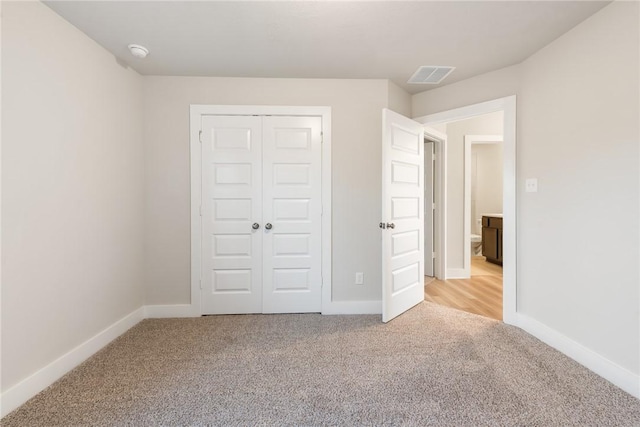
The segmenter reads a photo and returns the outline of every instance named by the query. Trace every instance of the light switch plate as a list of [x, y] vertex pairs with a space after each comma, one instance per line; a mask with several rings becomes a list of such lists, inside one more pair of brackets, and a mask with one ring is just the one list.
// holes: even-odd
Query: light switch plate
[[356, 285], [360, 285], [364, 284], [364, 276], [363, 272], [357, 272], [355, 275], [355, 283]]
[[525, 186], [525, 191], [534, 193], [537, 192], [538, 188], [538, 182], [536, 178], [528, 178], [530, 179], [526, 179]]

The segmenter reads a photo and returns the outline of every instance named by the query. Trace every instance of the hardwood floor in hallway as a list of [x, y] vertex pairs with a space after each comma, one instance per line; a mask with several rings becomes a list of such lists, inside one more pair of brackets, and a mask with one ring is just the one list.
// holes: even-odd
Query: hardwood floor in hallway
[[471, 279], [453, 279], [444, 281], [426, 278], [425, 283], [425, 300], [464, 311], [480, 315], [502, 321], [502, 284], [503, 278], [502, 267], [485, 261], [483, 257], [473, 257], [471, 261]]

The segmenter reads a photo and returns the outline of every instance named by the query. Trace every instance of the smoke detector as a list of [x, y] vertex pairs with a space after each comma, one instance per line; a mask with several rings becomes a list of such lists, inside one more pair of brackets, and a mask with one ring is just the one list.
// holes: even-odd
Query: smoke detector
[[456, 68], [449, 66], [422, 66], [418, 68], [418, 69], [408, 81], [407, 83], [414, 84], [438, 84], [452, 72]]
[[145, 47], [140, 45], [134, 44], [129, 44], [128, 48], [133, 56], [137, 58], [143, 59], [149, 54], [149, 50]]

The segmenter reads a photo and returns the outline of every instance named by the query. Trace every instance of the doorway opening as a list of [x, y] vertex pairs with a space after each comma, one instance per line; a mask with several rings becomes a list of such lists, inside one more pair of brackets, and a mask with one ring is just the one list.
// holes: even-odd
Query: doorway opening
[[[463, 278], [469, 278], [473, 276], [472, 259], [476, 260], [476, 265], [480, 260], [502, 266], [503, 262], [502, 252], [503, 182], [503, 173], [502, 169], [503, 159], [503, 135], [481, 135], [465, 134], [464, 139], [464, 221], [463, 232], [464, 240], [463, 247], [464, 251]], [[499, 118], [494, 125], [499, 130], [503, 128], [502, 117], [502, 112], [494, 113], [495, 119]], [[491, 114], [475, 118], [485, 120], [485, 125], [492, 120]]]
[[[439, 229], [446, 248], [441, 255], [443, 267], [442, 276], [432, 279], [426, 276], [426, 289], [425, 299], [501, 320], [514, 325], [516, 316], [515, 191], [516, 186], [515, 163], [515, 96], [512, 96], [413, 119], [427, 126], [434, 128], [445, 137], [442, 182], [436, 182], [436, 187], [444, 193], [442, 211], [446, 212], [447, 224]], [[484, 171], [494, 175], [498, 172], [502, 172], [501, 194], [491, 196], [502, 200], [502, 206], [493, 207], [483, 204], [472, 209], [471, 193], [472, 185], [473, 146], [488, 146], [502, 145], [502, 159], [493, 159], [493, 165], [483, 165]], [[468, 159], [465, 159], [465, 145], [469, 146]], [[482, 123], [488, 117], [493, 119], [492, 124]], [[481, 238], [475, 237], [471, 242], [471, 234], [478, 234]], [[477, 127], [464, 126], [475, 123]], [[488, 255], [494, 263], [487, 262]], [[474, 257], [474, 248], [479, 253]]]

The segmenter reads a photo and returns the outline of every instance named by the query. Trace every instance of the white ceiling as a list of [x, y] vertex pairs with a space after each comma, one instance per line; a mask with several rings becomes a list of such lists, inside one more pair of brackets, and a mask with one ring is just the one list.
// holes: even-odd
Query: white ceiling
[[[416, 93], [520, 62], [609, 3], [597, 1], [473, 1], [377, 2], [291, 1], [287, 2], [207, 1], [55, 1], [45, 3], [52, 9], [143, 75], [174, 75], [301, 78], [388, 78], [412, 93]], [[457, 67], [440, 85], [409, 85], [405, 83], [420, 65], [448, 65]], [[134, 58], [127, 52], [127, 44], [142, 44], [151, 51], [145, 61]]]

